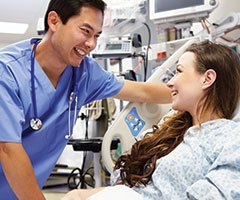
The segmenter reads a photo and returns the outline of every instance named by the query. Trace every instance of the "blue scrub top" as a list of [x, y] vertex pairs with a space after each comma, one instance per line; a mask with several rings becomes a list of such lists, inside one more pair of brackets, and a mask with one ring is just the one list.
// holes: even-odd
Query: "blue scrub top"
[[[38, 115], [43, 123], [43, 127], [37, 131], [33, 131], [29, 126], [29, 121], [34, 115], [31, 94], [31, 47], [30, 40], [26, 40], [6, 47], [0, 50], [0, 111], [1, 115], [0, 132], [0, 141], [5, 142], [16, 142], [22, 144], [32, 163], [39, 186], [42, 187], [55, 165], [59, 156], [68, 142], [65, 137], [68, 133], [68, 110], [69, 96], [73, 89], [73, 75], [74, 71], [72, 66], [67, 66], [60, 78], [56, 90], [42, 69], [35, 59], [35, 87]], [[102, 99], [113, 96], [119, 92], [123, 86], [123, 82], [119, 82], [114, 75], [104, 70], [91, 58], [85, 57], [76, 71], [77, 77], [78, 101], [78, 112], [82, 106], [90, 102], [98, 99]], [[1, 199], [17, 199], [10, 187], [4, 175], [1, 164], [0, 167], [0, 191]], [[71, 114], [71, 122], [73, 122], [74, 106], [73, 104]]]

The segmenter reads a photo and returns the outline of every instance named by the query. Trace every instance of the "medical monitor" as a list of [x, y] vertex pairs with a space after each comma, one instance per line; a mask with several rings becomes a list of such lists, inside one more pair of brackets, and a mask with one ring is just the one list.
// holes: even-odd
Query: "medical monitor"
[[218, 0], [149, 0], [149, 11], [150, 19], [155, 21], [155, 23], [180, 22], [183, 21], [199, 21], [200, 18], [206, 17], [216, 8], [218, 4]]

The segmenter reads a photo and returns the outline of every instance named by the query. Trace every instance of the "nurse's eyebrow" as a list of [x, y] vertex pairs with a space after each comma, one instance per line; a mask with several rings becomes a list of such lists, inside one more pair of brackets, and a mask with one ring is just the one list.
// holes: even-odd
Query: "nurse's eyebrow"
[[[87, 23], [83, 23], [83, 25], [81, 25], [92, 30], [93, 32], [94, 30], [94, 29], [91, 25]], [[101, 34], [102, 32], [103, 31], [99, 31], [98, 34]]]

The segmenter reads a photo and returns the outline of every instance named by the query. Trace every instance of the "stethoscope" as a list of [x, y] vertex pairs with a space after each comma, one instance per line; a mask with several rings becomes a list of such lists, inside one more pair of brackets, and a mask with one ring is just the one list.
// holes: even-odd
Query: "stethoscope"
[[[30, 126], [32, 130], [37, 131], [41, 129], [43, 125], [42, 121], [41, 120], [38, 116], [36, 99], [35, 84], [34, 78], [35, 58], [35, 53], [37, 46], [41, 40], [32, 39], [31, 42], [32, 45], [33, 43], [33, 48], [31, 52], [31, 96], [33, 108], [34, 115], [30, 120]], [[77, 77], [76, 68], [74, 68], [73, 71], [74, 86], [69, 98], [68, 117], [68, 133], [69, 134], [65, 135], [65, 139], [70, 139], [72, 134], [71, 121], [71, 111], [72, 103], [75, 102], [74, 113], [73, 123], [72, 128], [74, 124], [75, 124], [77, 116], [77, 107], [78, 103], [77, 88]]]

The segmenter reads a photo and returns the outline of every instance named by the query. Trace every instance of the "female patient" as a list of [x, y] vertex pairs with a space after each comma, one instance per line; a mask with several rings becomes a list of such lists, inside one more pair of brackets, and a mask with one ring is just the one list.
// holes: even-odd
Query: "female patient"
[[[132, 192], [137, 192], [144, 200], [175, 199], [240, 199], [240, 144], [239, 140], [240, 136], [240, 132], [232, 131], [238, 124], [232, 120], [235, 110], [239, 101], [240, 91], [240, 62], [238, 56], [230, 49], [222, 45], [204, 41], [204, 42], [190, 46], [181, 57], [176, 67], [176, 75], [166, 84], [171, 88], [172, 94], [172, 108], [177, 112], [170, 117], [166, 118], [164, 123], [159, 127], [154, 127], [153, 131], [146, 134], [144, 138], [134, 144], [130, 153], [120, 157], [115, 166], [115, 170], [112, 179], [113, 185], [122, 184], [130, 187]], [[97, 192], [101, 193], [103, 188], [96, 188], [89, 190], [74, 190], [67, 194], [63, 199], [87, 199], [87, 197]], [[108, 187], [110, 192], [116, 187]], [[128, 194], [123, 192], [123, 196], [128, 197]], [[124, 187], [117, 187], [120, 190]], [[238, 141], [237, 145], [233, 144]]]

